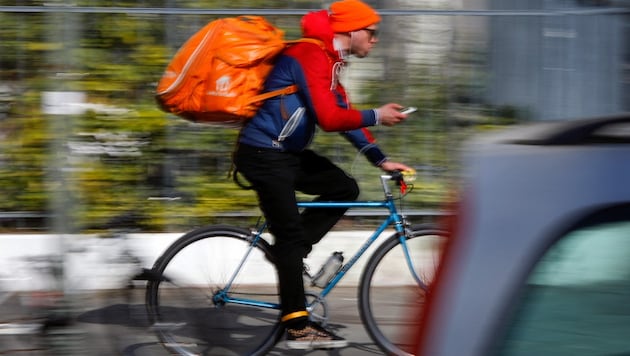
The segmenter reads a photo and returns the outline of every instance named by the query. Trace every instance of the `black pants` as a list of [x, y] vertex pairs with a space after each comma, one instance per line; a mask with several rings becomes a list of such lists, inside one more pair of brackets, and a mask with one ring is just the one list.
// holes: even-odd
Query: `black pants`
[[240, 144], [234, 158], [237, 170], [250, 182], [257, 193], [261, 209], [267, 220], [269, 228], [275, 239], [273, 249], [279, 281], [279, 290], [282, 307], [282, 315], [305, 310], [305, 300], [303, 280], [303, 260], [312, 249], [312, 245], [318, 242], [337, 222], [347, 209], [305, 209], [301, 214], [297, 208], [296, 191], [318, 196], [314, 200], [325, 201], [355, 201], [360, 193], [356, 181], [329, 160], [309, 150], [297, 153], [281, 152], [269, 149], [262, 149]]

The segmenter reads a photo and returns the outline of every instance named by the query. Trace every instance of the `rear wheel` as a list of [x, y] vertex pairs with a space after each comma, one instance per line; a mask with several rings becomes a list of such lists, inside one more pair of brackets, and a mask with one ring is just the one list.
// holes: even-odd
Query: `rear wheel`
[[[447, 233], [431, 225], [418, 225], [411, 228], [409, 235], [403, 238], [409, 252], [408, 256], [404, 251], [401, 239], [397, 234], [390, 237], [380, 246], [367, 262], [361, 278], [359, 289], [359, 310], [364, 326], [371, 337], [380, 348], [388, 354], [401, 355], [412, 355], [411, 345], [413, 338], [412, 333], [417, 331], [428, 288], [432, 282], [440, 260], [442, 247]], [[410, 263], [415, 274], [409, 268]]]
[[[273, 347], [281, 335], [282, 327], [279, 321], [280, 309], [261, 305], [256, 306], [226, 302], [225, 297], [248, 299], [278, 305], [277, 280], [275, 267], [269, 260], [269, 244], [260, 238], [254, 247], [251, 241], [253, 236], [249, 231], [235, 227], [218, 225], [195, 230], [185, 235], [172, 244], [156, 262], [152, 270], [157, 277], [147, 285], [146, 298], [147, 311], [154, 331], [166, 349], [172, 353], [182, 355], [261, 355]], [[232, 284], [227, 286], [233, 276]]]

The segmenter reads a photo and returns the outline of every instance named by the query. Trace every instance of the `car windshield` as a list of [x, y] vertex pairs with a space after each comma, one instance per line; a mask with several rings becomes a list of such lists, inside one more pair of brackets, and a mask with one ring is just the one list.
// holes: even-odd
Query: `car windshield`
[[630, 333], [630, 255], [630, 221], [597, 225], [573, 231], [563, 237], [544, 254], [528, 278], [525, 288], [514, 310], [513, 318], [509, 321], [508, 331], [501, 340], [494, 355], [511, 356], [550, 355], [558, 356], [601, 355], [627, 355], [630, 351], [628, 340]]

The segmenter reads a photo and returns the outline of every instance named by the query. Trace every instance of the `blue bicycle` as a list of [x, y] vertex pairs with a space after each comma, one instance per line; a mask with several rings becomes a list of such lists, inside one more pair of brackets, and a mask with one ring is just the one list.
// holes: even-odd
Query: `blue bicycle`
[[[252, 230], [224, 225], [213, 225], [191, 231], [174, 242], [156, 261], [152, 269], [156, 278], [147, 282], [146, 305], [152, 327], [164, 347], [173, 354], [186, 355], [264, 355], [283, 337], [283, 327], [279, 321], [280, 307], [278, 299], [276, 274], [266, 226], [262, 224]], [[395, 231], [379, 245], [366, 263], [359, 282], [358, 295], [358, 306], [362, 321], [370, 337], [386, 354], [407, 355], [413, 354], [404, 331], [417, 327], [426, 292], [439, 262], [441, 245], [445, 240], [446, 232], [431, 224], [412, 225], [397, 210], [396, 201], [403, 198], [410, 190], [402, 172], [391, 172], [380, 176], [384, 194], [384, 200], [347, 202], [302, 202], [298, 205], [303, 208], [351, 208], [387, 209], [389, 214], [350, 259], [321, 284], [321, 280], [316, 284], [323, 288], [316, 292], [307, 290], [307, 307], [312, 318], [324, 324], [328, 317], [326, 297], [366, 251], [389, 228]], [[395, 197], [390, 186], [392, 181], [400, 187], [401, 195]]]

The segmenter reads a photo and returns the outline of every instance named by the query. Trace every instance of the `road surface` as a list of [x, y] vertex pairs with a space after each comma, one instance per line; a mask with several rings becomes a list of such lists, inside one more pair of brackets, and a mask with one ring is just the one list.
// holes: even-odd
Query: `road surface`
[[[52, 329], [56, 336], [50, 339], [63, 346], [63, 356], [78, 355], [91, 355], [158, 356], [169, 355], [159, 344], [150, 330], [144, 309], [144, 291], [142, 287], [129, 290], [107, 291], [88, 291], [69, 297], [70, 304], [77, 321], [70, 327]], [[310, 355], [314, 356], [325, 355], [379, 355], [383, 354], [367, 335], [362, 325], [358, 313], [355, 287], [338, 287], [327, 298], [330, 309], [330, 318], [329, 325], [341, 336], [349, 340], [350, 344], [346, 348], [335, 350], [291, 351], [286, 349], [282, 341], [268, 355]], [[0, 333], [0, 354], [19, 355], [50, 355], [49, 351], [40, 351], [42, 346], [36, 344], [36, 339], [28, 335], [16, 336], [4, 335]], [[10, 303], [17, 305], [21, 301], [13, 300], [2, 305], [0, 316], [5, 320], [20, 313], [19, 306], [12, 307]], [[34, 296], [42, 302], [46, 300], [40, 296]]]

